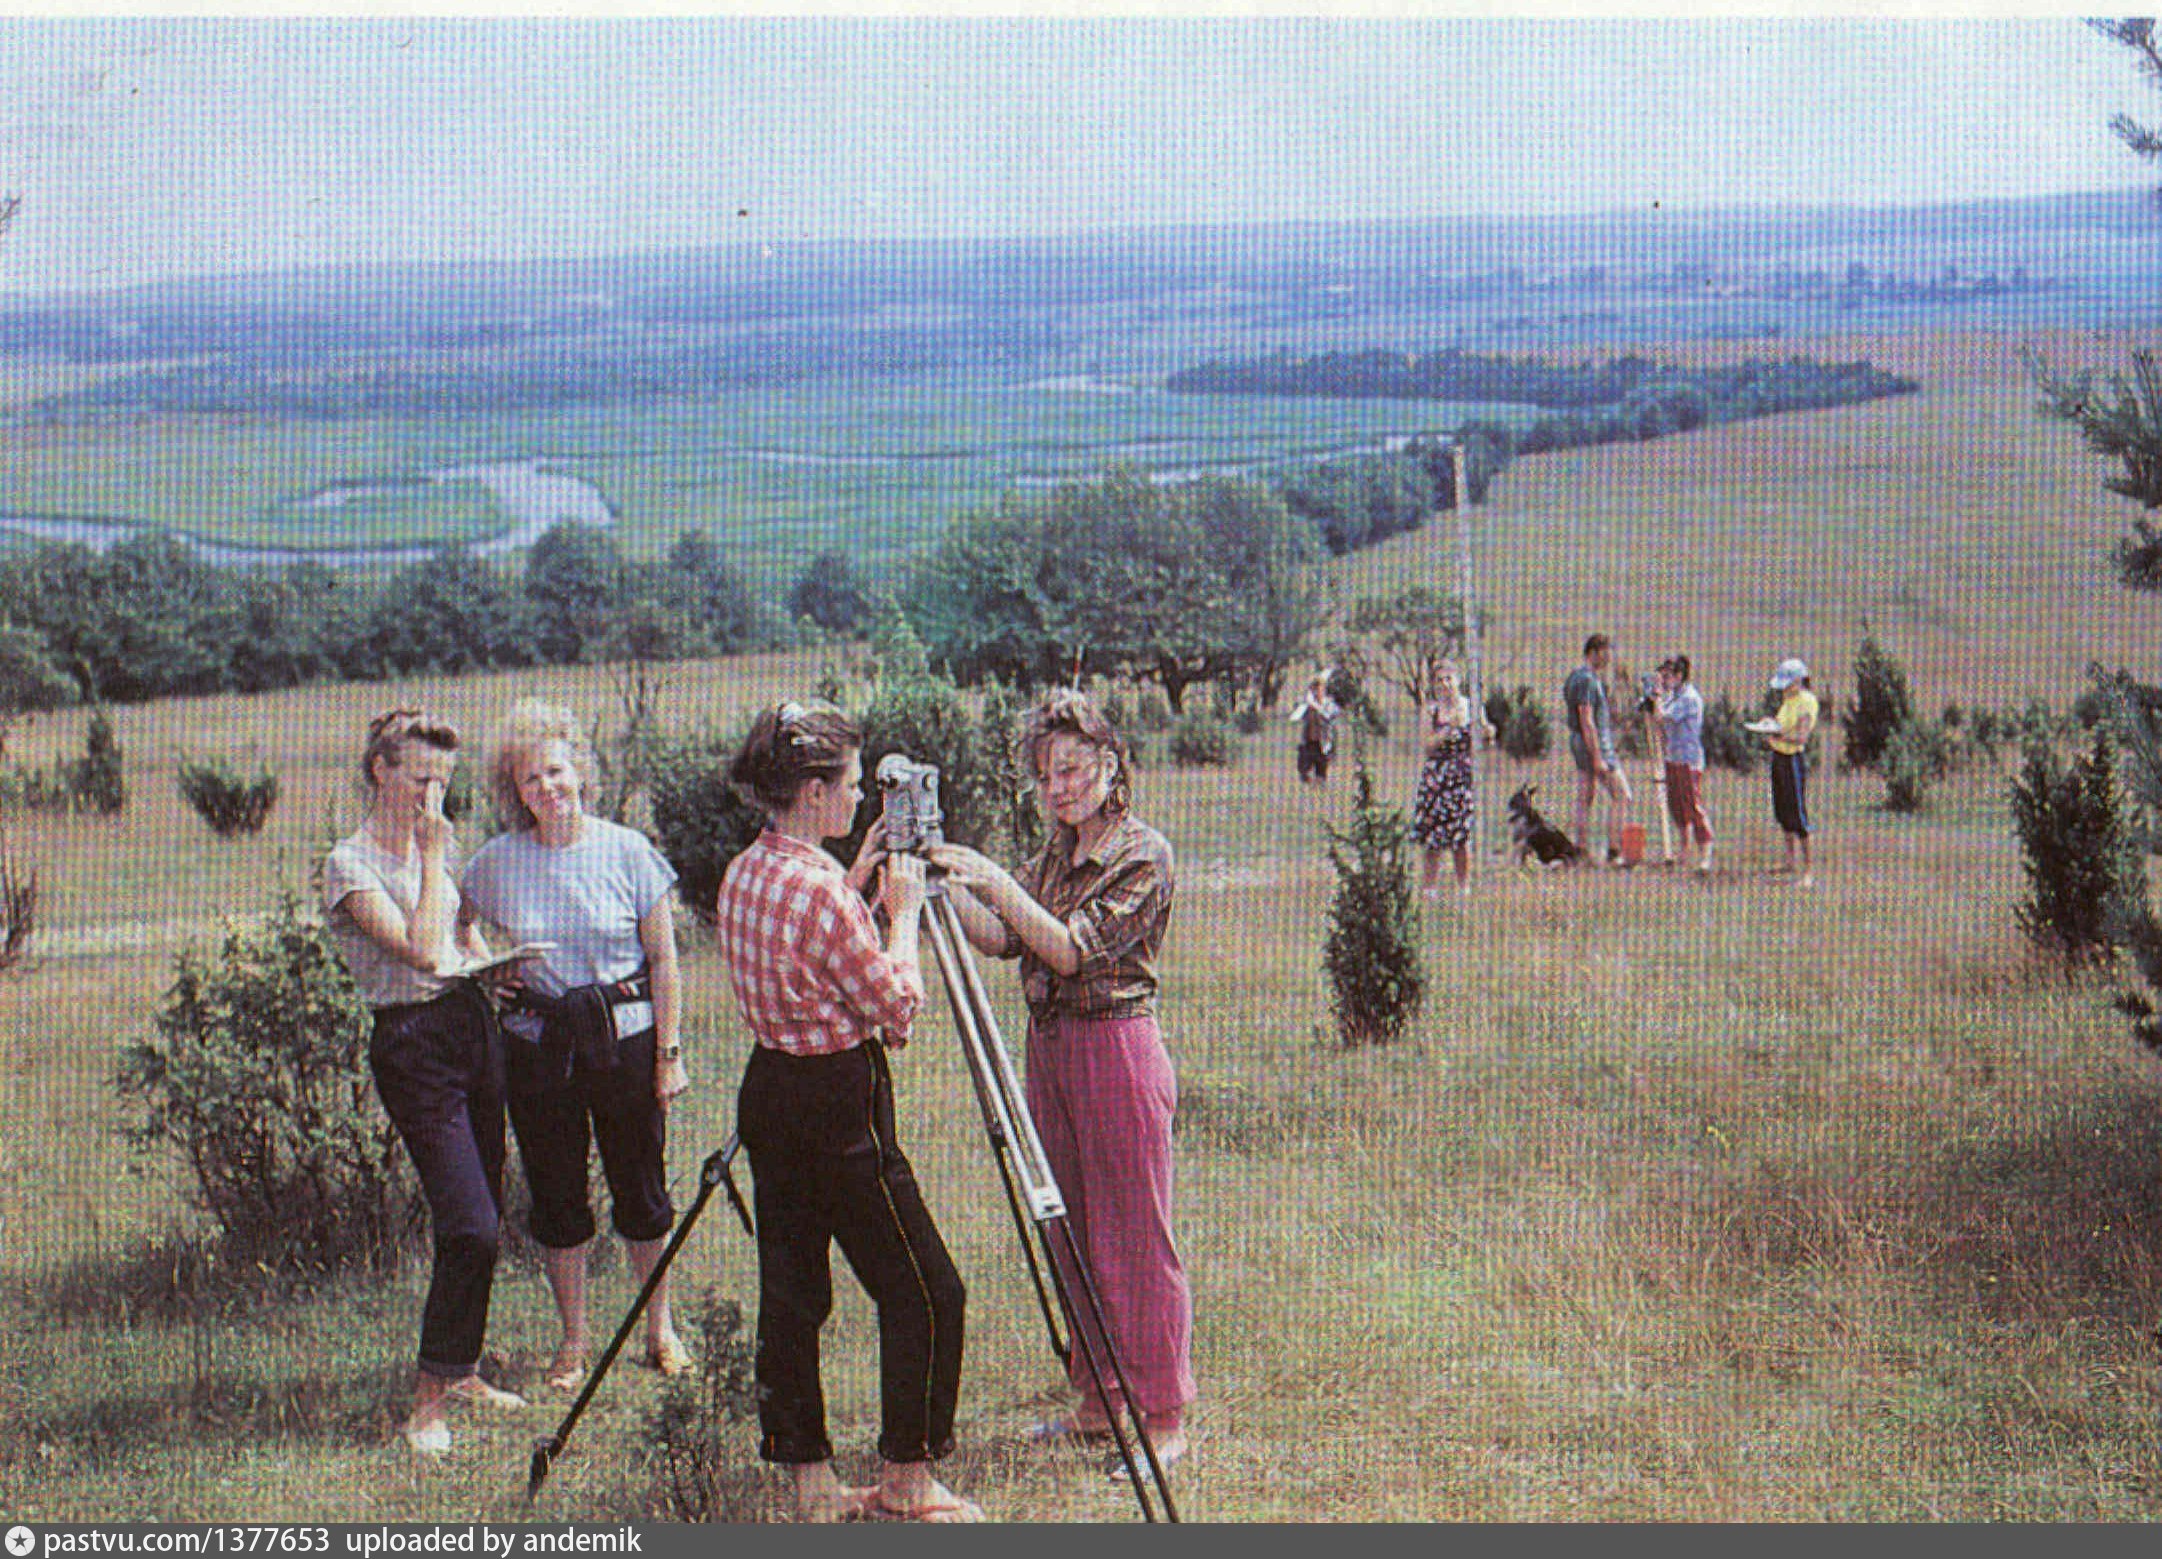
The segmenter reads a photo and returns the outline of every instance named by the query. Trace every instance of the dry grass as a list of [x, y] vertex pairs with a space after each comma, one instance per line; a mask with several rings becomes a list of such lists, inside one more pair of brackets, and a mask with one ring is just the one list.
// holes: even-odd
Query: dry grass
[[[1820, 888], [1802, 894], [1763, 874], [1778, 854], [1760, 778], [1712, 777], [1720, 876], [1483, 874], [1473, 903], [1428, 912], [1429, 1002], [1410, 1043], [1349, 1055], [1328, 1045], [1319, 953], [1328, 882], [1317, 826], [1349, 789], [1302, 793], [1273, 733], [1225, 773], [1147, 773], [1142, 804], [1181, 853], [1164, 1020], [1182, 1075], [1180, 1234], [1198, 1293], [1199, 1446], [1179, 1485], [1189, 1516], [1218, 1519], [2145, 1519], [2162, 1479], [2148, 1331], [2162, 1297], [2156, 1077], [2092, 980], [2071, 984], [2024, 952], [2009, 915], [2018, 880], [1999, 774], [1966, 774], [1919, 820], [1880, 813], [1873, 781], [1822, 778]], [[389, 1447], [421, 1274], [293, 1293], [199, 1270], [172, 1239], [187, 1209], [162, 1177], [130, 1175], [105, 1078], [116, 1041], [146, 1024], [187, 929], [258, 906], [351, 816], [350, 746], [368, 709], [418, 695], [476, 731], [517, 692], [545, 688], [597, 713], [607, 698], [595, 673], [554, 672], [121, 710], [136, 800], [118, 823], [36, 820], [20, 839], [52, 884], [48, 953], [0, 990], [0, 1278], [0, 1506], [15, 1515], [520, 1519], [524, 1445], [551, 1417], [477, 1436], [444, 1468], [416, 1468]], [[1683, 644], [1711, 687], [1745, 687], [1790, 649], [1839, 672], [1868, 613], [1907, 661], [1923, 704], [2069, 697], [2086, 658], [2142, 654], [2153, 625], [2103, 586], [2100, 549], [2121, 522], [2062, 433], [2028, 420], [2006, 342], [1911, 342], [1969, 378], [1919, 400], [1518, 467], [1480, 532], [1506, 660], [1550, 699], [1585, 628], [1604, 625], [1633, 657]], [[942, 1012], [899, 1068], [903, 1129], [973, 1294], [957, 1481], [1005, 1517], [1121, 1520], [1131, 1508], [1082, 1460], [1026, 1452], [1020, 1430], [1051, 1401], [1052, 1372]], [[605, 1517], [653, 1509], [636, 1425], [651, 1379], [614, 1378], [536, 1514]], [[688, 957], [697, 1095], [676, 1126], [680, 1175], [726, 1131], [743, 1044], [710, 949]], [[256, 747], [283, 773], [287, 793], [260, 840], [216, 842], [171, 793], [173, 760]], [[811, 661], [684, 667], [670, 681], [668, 719], [723, 719], [815, 676]], [[862, 1457], [876, 1416], [872, 1316], [844, 1283], [828, 1359], [838, 1439]], [[531, 1381], [550, 1343], [538, 1277], [515, 1262], [501, 1280], [490, 1342], [510, 1379]], [[685, 1258], [689, 1281], [752, 1296], [749, 1248], [716, 1213]], [[1418, 755], [1401, 733], [1372, 755], [1384, 791], [1408, 799]], [[1361, 568], [1445, 570], [1446, 526]], [[772, 1481], [745, 1471], [736, 1509], [774, 1515]], [[41, 720], [25, 755], [69, 746], [79, 724]], [[1564, 813], [1565, 773], [1532, 770]], [[1010, 980], [991, 980], [1018, 1037]]]

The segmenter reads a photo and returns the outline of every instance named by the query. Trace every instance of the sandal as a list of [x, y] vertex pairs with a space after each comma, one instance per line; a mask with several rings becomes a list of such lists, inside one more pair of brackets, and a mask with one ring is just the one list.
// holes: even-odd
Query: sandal
[[452, 1380], [444, 1389], [444, 1395], [447, 1399], [487, 1410], [511, 1412], [524, 1410], [528, 1405], [524, 1398], [491, 1385], [476, 1373]]
[[919, 1522], [929, 1524], [972, 1524], [982, 1522], [987, 1518], [979, 1505], [937, 1484], [931, 1498], [920, 1505], [905, 1510], [887, 1504], [882, 1490], [877, 1492], [864, 1505], [863, 1514], [867, 1519], [891, 1521]]
[[[1187, 1457], [1189, 1446], [1183, 1437], [1166, 1448], [1158, 1448], [1156, 1455], [1157, 1464], [1167, 1474]], [[1114, 1452], [1106, 1464], [1106, 1474], [1114, 1483], [1125, 1483], [1130, 1480], [1125, 1461]], [[1134, 1448], [1135, 1465], [1146, 1479], [1149, 1475], [1147, 1459], [1137, 1444]]]
[[1108, 1423], [1099, 1426], [1069, 1414], [1040, 1421], [1030, 1426], [1025, 1435], [1031, 1443], [1042, 1446], [1053, 1446], [1074, 1444], [1091, 1445], [1112, 1440], [1114, 1436]]

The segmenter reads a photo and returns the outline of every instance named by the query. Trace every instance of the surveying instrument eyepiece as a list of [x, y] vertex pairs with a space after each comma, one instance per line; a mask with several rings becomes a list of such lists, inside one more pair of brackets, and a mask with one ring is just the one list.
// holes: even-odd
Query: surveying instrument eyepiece
[[[1153, 1483], [1165, 1521], [1180, 1521], [1166, 1473], [1138, 1410], [1090, 1268], [1072, 1231], [1062, 1193], [1057, 1185], [944, 876], [933, 871], [926, 883], [924, 928], [949, 1002], [989, 1143], [1053, 1353], [1068, 1371], [1077, 1352], [1097, 1399], [1105, 1405], [1118, 1457], [1145, 1521], [1160, 1519], [1147, 1484]], [[936, 768], [894, 753], [882, 759], [875, 774], [884, 798], [888, 850], [917, 852], [942, 840]]]

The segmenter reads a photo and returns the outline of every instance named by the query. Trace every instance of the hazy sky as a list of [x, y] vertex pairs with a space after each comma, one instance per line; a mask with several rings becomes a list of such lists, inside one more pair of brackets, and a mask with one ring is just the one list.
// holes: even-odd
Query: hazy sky
[[2162, 98], [2136, 82], [2129, 56], [2070, 20], [1880, 21], [983, 19], [339, 20], [0, 18], [0, 190], [24, 194], [23, 214], [0, 248], [0, 290], [111, 286], [152, 277], [308, 262], [587, 254], [751, 238], [976, 236], [1169, 223], [1780, 203], [1888, 204], [2137, 185], [2155, 180], [2106, 130], [2112, 112], [2162, 120]]

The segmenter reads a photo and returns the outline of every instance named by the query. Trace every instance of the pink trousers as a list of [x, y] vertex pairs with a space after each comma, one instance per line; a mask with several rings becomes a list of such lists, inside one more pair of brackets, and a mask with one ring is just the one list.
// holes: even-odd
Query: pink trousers
[[[1151, 1416], [1177, 1410], [1197, 1394], [1191, 1363], [1192, 1296], [1171, 1229], [1173, 1178], [1171, 1124], [1176, 1102], [1176, 1080], [1154, 1017], [1101, 1020], [1065, 1017], [1032, 1020], [1027, 1041], [1026, 1101], [1066, 1204], [1069, 1226], [1090, 1267], [1119, 1358], [1139, 1410]], [[1069, 1371], [1074, 1385], [1088, 1402], [1098, 1395], [1078, 1345]], [[1115, 1400], [1118, 1387], [1107, 1371], [1106, 1385]], [[1067, 1274], [1078, 1301], [1078, 1280]]]

